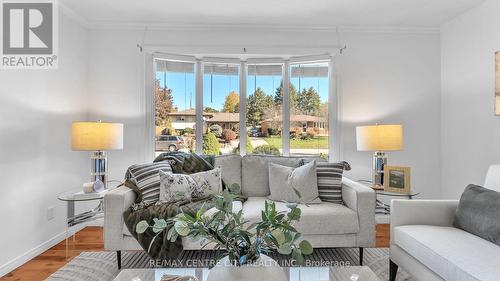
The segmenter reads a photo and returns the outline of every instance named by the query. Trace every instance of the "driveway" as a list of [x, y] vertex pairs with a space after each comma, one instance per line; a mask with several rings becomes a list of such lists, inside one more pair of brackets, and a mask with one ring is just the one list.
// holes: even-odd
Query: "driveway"
[[269, 144], [263, 139], [265, 138], [254, 137], [250, 137], [250, 141], [252, 145], [253, 148], [259, 147], [260, 146]]

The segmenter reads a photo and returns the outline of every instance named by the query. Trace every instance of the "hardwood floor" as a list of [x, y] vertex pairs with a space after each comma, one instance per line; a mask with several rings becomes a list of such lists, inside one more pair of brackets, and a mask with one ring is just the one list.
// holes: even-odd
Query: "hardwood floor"
[[75, 234], [75, 242], [70, 237], [68, 240], [70, 250], [67, 259], [66, 256], [66, 250], [65, 241], [63, 241], [10, 273], [1, 278], [0, 279], [2, 281], [11, 281], [15, 280], [34, 281], [44, 280], [63, 266], [73, 258], [84, 251], [104, 251], [103, 238], [103, 234], [102, 227], [88, 227]]
[[390, 244], [390, 225], [388, 224], [378, 224], [376, 228], [376, 247], [379, 248], [388, 248]]
[[[104, 251], [103, 238], [103, 231], [101, 227], [88, 227], [76, 233], [74, 241], [68, 238], [69, 248], [69, 254], [66, 258], [66, 251], [65, 240], [35, 258], [0, 279], [0, 281], [11, 281], [15, 280], [32, 281], [44, 280], [45, 279], [83, 251]], [[376, 231], [376, 247], [389, 247], [389, 224], [378, 224]]]

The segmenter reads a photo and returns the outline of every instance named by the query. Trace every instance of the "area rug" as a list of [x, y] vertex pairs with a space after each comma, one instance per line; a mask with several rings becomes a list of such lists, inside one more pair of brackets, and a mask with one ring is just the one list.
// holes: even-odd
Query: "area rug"
[[[50, 276], [47, 280], [52, 281], [66, 280], [83, 281], [111, 281], [118, 273], [115, 252], [83, 252], [62, 268]], [[152, 262], [145, 252], [122, 252], [122, 262], [123, 268], [135, 268], [172, 267], [198, 267], [213, 259], [216, 255], [216, 251], [184, 251], [178, 260], [169, 262], [167, 266], [160, 261]], [[307, 257], [306, 263], [312, 266], [329, 265], [333, 264], [336, 265], [354, 266], [358, 265], [359, 255], [358, 249], [354, 248], [327, 248], [323, 249], [315, 249], [313, 254]], [[383, 281], [389, 280], [389, 252], [388, 248], [370, 248], [364, 250], [364, 265], [369, 266], [376, 275]], [[271, 257], [283, 265], [289, 264], [289, 257], [278, 254], [272, 254]], [[410, 281], [412, 280], [406, 272], [399, 270], [397, 281]]]

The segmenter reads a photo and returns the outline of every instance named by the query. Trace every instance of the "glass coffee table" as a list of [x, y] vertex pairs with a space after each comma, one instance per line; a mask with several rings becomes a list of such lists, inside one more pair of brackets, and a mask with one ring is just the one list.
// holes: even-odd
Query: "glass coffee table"
[[[365, 266], [337, 266], [335, 267], [297, 267], [283, 268], [289, 281], [381, 281], [369, 267]], [[202, 268], [175, 268], [163, 269], [122, 269], [114, 280], [115, 281], [160, 281], [165, 276], [194, 276], [200, 281], [206, 281], [210, 269]]]

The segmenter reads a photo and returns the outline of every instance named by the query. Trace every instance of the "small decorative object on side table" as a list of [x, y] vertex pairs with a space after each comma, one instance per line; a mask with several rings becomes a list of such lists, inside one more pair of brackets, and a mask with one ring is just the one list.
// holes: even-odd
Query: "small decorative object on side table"
[[361, 183], [372, 188], [376, 193], [376, 214], [389, 215], [390, 215], [390, 205], [389, 205], [385, 203], [381, 200], [380, 199], [381, 196], [401, 198], [412, 199], [420, 194], [419, 192], [399, 193], [392, 192], [388, 191], [385, 191], [383, 186], [377, 185], [374, 186], [371, 181], [365, 180], [359, 180], [357, 181]]
[[[66, 242], [66, 257], [68, 257], [68, 233], [70, 228], [77, 225], [91, 221], [95, 221], [103, 218], [104, 211], [103, 204], [103, 200], [106, 193], [110, 190], [113, 190], [109, 188], [99, 193], [85, 193], [80, 189], [62, 193], [58, 195], [58, 199], [67, 203], [67, 215]], [[91, 210], [75, 215], [75, 202], [86, 202], [88, 201], [98, 201], [98, 206]], [[74, 232], [73, 234], [73, 241], [74, 239]]]
[[389, 166], [385, 166], [384, 173], [385, 174], [384, 191], [393, 193], [404, 194], [411, 194], [411, 176], [410, 178], [411, 171], [410, 167]]

